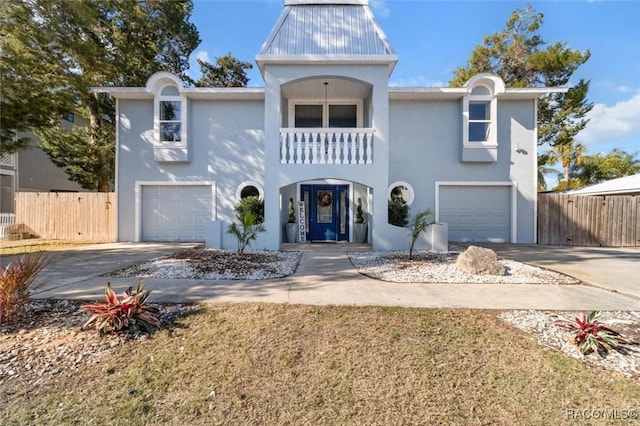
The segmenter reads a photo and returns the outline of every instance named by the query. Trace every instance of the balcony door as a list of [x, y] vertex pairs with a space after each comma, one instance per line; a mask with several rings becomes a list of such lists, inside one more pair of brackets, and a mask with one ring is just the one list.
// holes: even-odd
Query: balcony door
[[326, 103], [314, 103], [296, 102], [292, 103], [292, 116], [289, 121], [293, 123], [295, 128], [355, 128], [362, 127], [361, 110], [359, 101], [339, 101], [332, 102], [330, 101]]
[[307, 234], [307, 239], [313, 242], [326, 242], [349, 241], [349, 216], [348, 185], [301, 185], [301, 198], [305, 203], [308, 227]]

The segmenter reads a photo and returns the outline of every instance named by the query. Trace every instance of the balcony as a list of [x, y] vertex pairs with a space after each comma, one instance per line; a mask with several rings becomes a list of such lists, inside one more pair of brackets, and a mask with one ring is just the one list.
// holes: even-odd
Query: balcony
[[280, 160], [281, 164], [369, 164], [373, 164], [373, 140], [374, 130], [370, 128], [280, 128]]

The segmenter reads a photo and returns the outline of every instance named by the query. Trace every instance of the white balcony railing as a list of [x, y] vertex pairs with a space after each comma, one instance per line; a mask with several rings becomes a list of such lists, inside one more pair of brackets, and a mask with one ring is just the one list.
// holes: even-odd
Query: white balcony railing
[[282, 164], [373, 164], [373, 140], [374, 130], [367, 128], [350, 129], [338, 128], [281, 128], [280, 133], [280, 156]]

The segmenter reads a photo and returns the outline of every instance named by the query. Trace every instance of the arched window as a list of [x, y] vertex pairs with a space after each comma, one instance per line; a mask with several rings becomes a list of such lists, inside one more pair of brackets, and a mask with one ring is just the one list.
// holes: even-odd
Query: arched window
[[463, 143], [465, 148], [487, 148], [496, 147], [498, 143], [497, 132], [497, 100], [496, 95], [504, 91], [504, 84], [499, 77], [489, 74], [479, 74], [470, 80], [465, 86], [470, 89], [468, 94], [463, 98]]
[[388, 223], [392, 225], [403, 227], [408, 225], [409, 221], [409, 206], [413, 203], [415, 196], [413, 188], [406, 182], [399, 181], [392, 184], [388, 188]]
[[256, 222], [263, 223], [264, 221], [264, 195], [262, 187], [257, 182], [247, 181], [238, 186], [236, 193], [236, 197], [238, 201], [235, 209], [238, 213], [243, 212], [244, 208], [248, 208], [256, 218]]
[[238, 187], [236, 191], [236, 197], [239, 201], [250, 196], [254, 196], [262, 199], [264, 196], [263, 190], [261, 185], [256, 182], [251, 181], [242, 182]]
[[405, 182], [401, 181], [397, 181], [390, 185], [388, 189], [388, 201], [399, 201], [408, 205], [410, 205], [414, 202], [415, 195], [414, 191], [411, 185]]
[[184, 120], [185, 106], [177, 88], [173, 86], [165, 86], [156, 97], [156, 114], [158, 126], [157, 127], [157, 140], [159, 144], [168, 144], [181, 145], [186, 143], [186, 138]]

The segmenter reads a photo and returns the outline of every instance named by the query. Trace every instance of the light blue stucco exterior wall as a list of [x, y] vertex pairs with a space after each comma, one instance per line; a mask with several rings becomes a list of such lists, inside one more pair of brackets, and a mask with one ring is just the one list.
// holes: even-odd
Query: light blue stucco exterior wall
[[393, 101], [390, 106], [390, 127], [389, 184], [400, 180], [409, 183], [415, 191], [415, 200], [411, 208], [412, 215], [428, 208], [434, 210], [436, 206], [436, 182], [514, 182], [517, 188], [516, 206], [517, 242], [535, 243], [535, 226], [536, 182], [537, 177], [536, 164], [535, 100], [513, 101], [498, 100], [498, 135], [497, 162], [472, 162], [462, 161], [462, 100], [441, 100], [436, 101]]
[[[118, 241], [136, 241], [141, 236], [136, 234], [135, 223], [135, 191], [136, 182], [215, 182], [214, 213], [212, 218], [222, 222], [231, 222], [234, 216], [233, 207], [238, 201], [236, 193], [242, 183], [252, 180], [264, 188], [264, 105], [262, 101], [210, 101], [192, 100], [188, 102], [188, 162], [158, 162], [154, 160], [153, 130], [153, 100], [118, 100], [119, 117], [117, 157]], [[229, 241], [229, 236], [222, 232], [223, 245], [234, 246], [236, 241]], [[224, 231], [225, 227], [221, 223], [218, 227]]]
[[[361, 197], [368, 224], [368, 240], [375, 249], [407, 249], [408, 231], [387, 224], [387, 196], [389, 185], [398, 181], [408, 182], [416, 192], [411, 213], [436, 208], [436, 182], [514, 183], [516, 197], [515, 242], [535, 243], [536, 195], [536, 109], [534, 100], [498, 100], [496, 161], [463, 161], [462, 126], [462, 99], [389, 100], [388, 67], [383, 65], [309, 65], [303, 66], [265, 65], [265, 86], [264, 100], [233, 100], [191, 99], [187, 101], [188, 162], [159, 162], [154, 159], [154, 99], [136, 100], [118, 99], [117, 181], [118, 241], [136, 241], [140, 239], [140, 220], [135, 189], [137, 183], [214, 182], [215, 189], [209, 246], [235, 249], [236, 241], [225, 233], [227, 225], [234, 220], [233, 208], [238, 201], [237, 192], [241, 184], [251, 181], [263, 187], [265, 203], [265, 231], [253, 246], [257, 249], [277, 250], [284, 240], [288, 198], [298, 199], [298, 186], [304, 182], [326, 180], [351, 184], [350, 224], [353, 224], [357, 199]], [[365, 127], [374, 128], [374, 164], [331, 165], [327, 164], [280, 164], [280, 127], [292, 125], [282, 118], [287, 105], [280, 88], [287, 83], [310, 78], [346, 78], [366, 83], [372, 87], [371, 95], [363, 101]]]

